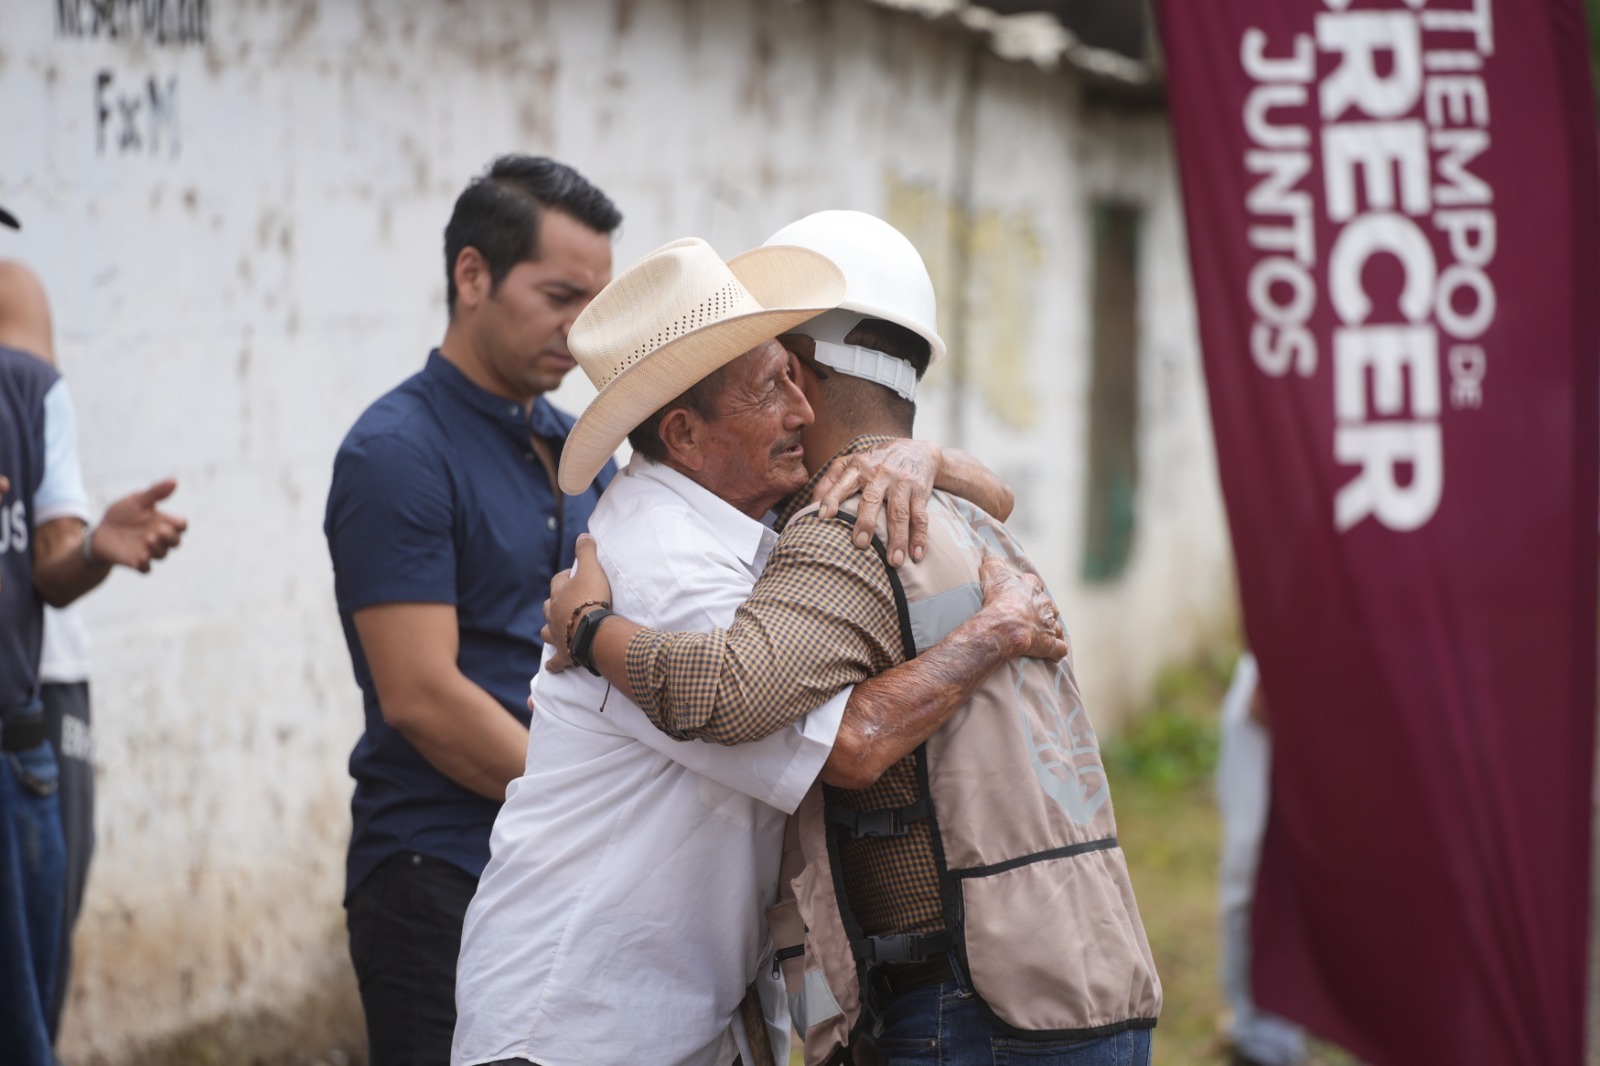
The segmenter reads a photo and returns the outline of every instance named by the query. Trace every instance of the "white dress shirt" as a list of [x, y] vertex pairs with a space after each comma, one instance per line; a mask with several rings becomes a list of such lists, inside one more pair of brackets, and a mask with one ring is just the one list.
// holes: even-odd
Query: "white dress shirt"
[[[828, 758], [849, 692], [848, 688], [789, 728], [758, 742], [732, 747], [673, 740], [654, 728], [640, 708], [579, 667], [557, 674], [542, 672], [532, 682], [533, 713], [525, 774], [511, 785], [492, 832], [490, 861], [466, 917], [458, 971], [453, 1066], [520, 1057], [548, 1066], [729, 1066], [738, 1052], [749, 1062], [736, 1009], [750, 981], [760, 983], [769, 1032], [787, 1048], [788, 1022], [781, 983], [773, 978], [763, 910], [774, 901], [784, 825]], [[703, 631], [731, 624], [736, 607], [748, 596], [776, 541], [774, 532], [667, 467], [637, 456], [606, 492], [590, 522], [618, 613], [654, 628]]]

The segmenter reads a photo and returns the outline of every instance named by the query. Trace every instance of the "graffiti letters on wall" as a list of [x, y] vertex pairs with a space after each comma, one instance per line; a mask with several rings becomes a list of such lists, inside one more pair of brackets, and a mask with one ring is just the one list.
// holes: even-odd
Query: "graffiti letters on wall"
[[143, 151], [156, 155], [165, 146], [170, 155], [177, 155], [181, 147], [177, 109], [178, 79], [173, 75], [164, 82], [155, 75], [148, 75], [141, 84], [136, 78], [119, 80], [111, 69], [101, 69], [95, 78], [96, 151], [103, 155], [109, 148], [123, 153]]
[[57, 35], [64, 38], [86, 39], [103, 38], [117, 41], [144, 40], [160, 46], [204, 45], [207, 41], [209, 6], [207, 0], [55, 0]]
[[[96, 154], [161, 154], [174, 158], [181, 150], [178, 75], [147, 69], [126, 71], [107, 66], [97, 72], [92, 92]], [[54, 0], [57, 38], [76, 40], [101, 40], [120, 43], [142, 42], [162, 48], [202, 47], [208, 42], [209, 20], [208, 0]]]

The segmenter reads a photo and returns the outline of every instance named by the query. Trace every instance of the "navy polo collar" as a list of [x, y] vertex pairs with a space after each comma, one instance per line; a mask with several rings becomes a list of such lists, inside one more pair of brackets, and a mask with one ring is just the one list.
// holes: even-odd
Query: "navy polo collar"
[[517, 402], [490, 392], [477, 385], [436, 348], [430, 352], [423, 374], [430, 383], [438, 383], [469, 408], [499, 425], [519, 441], [525, 441], [529, 431], [542, 437], [560, 440], [565, 436], [565, 430], [554, 409], [541, 394], [536, 397], [531, 411], [525, 409]]

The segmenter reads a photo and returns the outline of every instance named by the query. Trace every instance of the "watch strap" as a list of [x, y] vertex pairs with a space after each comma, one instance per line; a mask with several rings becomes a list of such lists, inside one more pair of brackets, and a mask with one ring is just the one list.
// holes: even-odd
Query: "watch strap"
[[573, 661], [582, 666], [595, 677], [601, 675], [593, 660], [593, 644], [600, 625], [607, 618], [615, 613], [607, 608], [602, 607], [582, 615], [577, 622], [569, 651]]

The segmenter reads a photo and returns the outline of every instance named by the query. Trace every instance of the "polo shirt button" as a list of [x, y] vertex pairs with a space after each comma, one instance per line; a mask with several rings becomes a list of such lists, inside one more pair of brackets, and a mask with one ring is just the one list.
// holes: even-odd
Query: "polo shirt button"
[[534, 463], [537, 459], [537, 455], [534, 451], [523, 452], [523, 458], [526, 463]]
[[558, 525], [556, 517], [552, 516], [548, 516], [546, 520], [547, 529], [552, 531], [556, 530]]
[[517, 418], [522, 414], [520, 407], [513, 405], [508, 408], [508, 414], [510, 417]]

